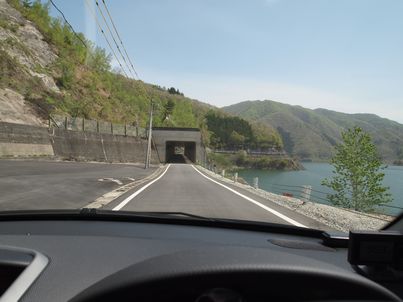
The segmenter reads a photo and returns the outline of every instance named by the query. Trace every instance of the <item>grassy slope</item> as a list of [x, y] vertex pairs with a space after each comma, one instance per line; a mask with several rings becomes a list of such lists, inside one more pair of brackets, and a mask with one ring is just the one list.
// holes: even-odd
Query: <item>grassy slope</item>
[[331, 155], [332, 146], [340, 140], [340, 131], [351, 126], [358, 125], [371, 134], [378, 149], [383, 158], [388, 161], [392, 161], [402, 157], [403, 135], [403, 125], [396, 122], [385, 119], [372, 114], [346, 114], [323, 109], [310, 110], [299, 106], [293, 106], [272, 101], [248, 101], [222, 108], [227, 112], [238, 115], [243, 118], [260, 121], [269, 124], [278, 129], [283, 139], [286, 150], [292, 154], [294, 154], [303, 159], [324, 160], [328, 159]]

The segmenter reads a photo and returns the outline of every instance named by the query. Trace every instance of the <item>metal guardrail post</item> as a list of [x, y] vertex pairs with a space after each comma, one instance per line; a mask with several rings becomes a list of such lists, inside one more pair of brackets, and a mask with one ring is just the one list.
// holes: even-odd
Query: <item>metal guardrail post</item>
[[111, 121], [110, 125], [111, 129], [111, 134], [113, 134], [113, 123]]
[[67, 122], [68, 124], [68, 119], [66, 115], [64, 122], [64, 127], [66, 131], [68, 129], [68, 125]]
[[99, 129], [100, 131], [99, 126], [99, 120], [97, 120], [96, 123], [96, 129], [97, 133], [99, 133]]
[[86, 119], [82, 118], [82, 131], [85, 131], [85, 120]]

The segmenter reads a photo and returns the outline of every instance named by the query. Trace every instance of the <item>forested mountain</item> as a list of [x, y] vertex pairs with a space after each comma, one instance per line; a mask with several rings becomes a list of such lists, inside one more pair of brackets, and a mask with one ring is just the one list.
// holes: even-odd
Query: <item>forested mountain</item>
[[225, 148], [238, 149], [242, 148], [263, 149], [273, 148], [280, 149], [283, 147], [280, 137], [274, 129], [270, 126], [266, 126], [262, 123], [251, 123], [239, 117], [226, 115], [216, 111], [210, 110], [205, 116], [206, 123], [208, 128], [211, 132], [210, 141], [210, 146], [217, 148]]
[[355, 125], [359, 126], [371, 135], [383, 159], [390, 162], [403, 158], [403, 125], [396, 122], [378, 116], [373, 114], [347, 114], [324, 109], [318, 109], [312, 110], [298, 106], [294, 106], [268, 100], [263, 101], [248, 101], [229, 106], [223, 108], [226, 112], [237, 115], [248, 120], [258, 121], [273, 127], [278, 130], [282, 137], [285, 150], [291, 154], [295, 155], [302, 159], [309, 160], [325, 160], [329, 159], [334, 145], [340, 141], [340, 132], [344, 129], [349, 128]]

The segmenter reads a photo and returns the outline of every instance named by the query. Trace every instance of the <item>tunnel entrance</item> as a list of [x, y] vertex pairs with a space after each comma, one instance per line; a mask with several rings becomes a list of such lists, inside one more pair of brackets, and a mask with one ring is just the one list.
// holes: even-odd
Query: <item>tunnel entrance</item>
[[166, 163], [195, 163], [196, 159], [196, 143], [194, 142], [172, 141], [167, 141], [166, 144]]

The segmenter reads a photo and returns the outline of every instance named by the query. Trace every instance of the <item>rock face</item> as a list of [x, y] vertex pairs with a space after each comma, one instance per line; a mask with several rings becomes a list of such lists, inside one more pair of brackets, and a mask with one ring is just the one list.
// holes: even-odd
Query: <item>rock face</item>
[[4, 0], [0, 0], [0, 19], [5, 21], [9, 26], [4, 27], [0, 27], [0, 39], [2, 47], [8, 54], [14, 58], [21, 64], [28, 67], [30, 69], [34, 69], [38, 65], [41, 67], [45, 67], [54, 62], [57, 57], [56, 53], [52, 50], [48, 43], [44, 41], [44, 37], [33, 24], [33, 23], [23, 18], [19, 12], [13, 8]]
[[35, 125], [40, 126], [44, 125], [45, 121], [44, 121], [36, 115], [35, 111], [24, 99], [22, 95], [12, 90], [5, 88], [7, 89], [0, 89], [0, 122]]
[[[17, 62], [20, 66], [20, 72], [26, 74], [30, 77], [38, 78], [46, 89], [55, 93], [60, 93], [60, 91], [51, 75], [45, 73], [43, 70], [54, 62], [58, 57], [50, 45], [45, 41], [43, 36], [31, 21], [27, 20], [15, 9], [8, 4], [6, 0], [0, 0], [0, 49]], [[0, 87], [0, 121], [16, 123], [20, 123], [36, 125], [42, 125], [45, 124], [32, 108], [29, 103], [25, 101], [24, 96], [6, 87]]]

